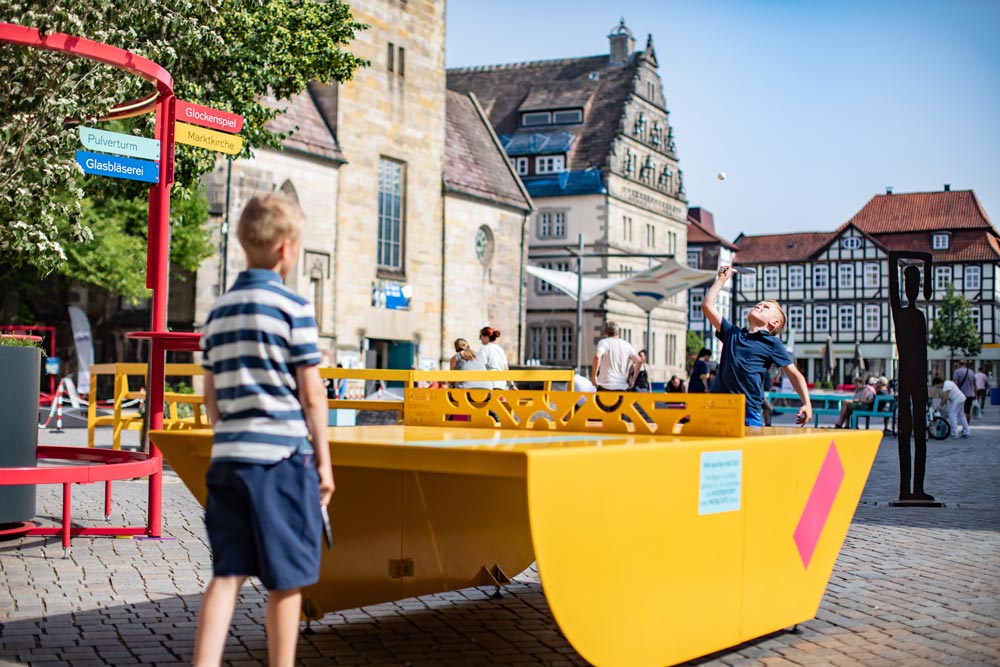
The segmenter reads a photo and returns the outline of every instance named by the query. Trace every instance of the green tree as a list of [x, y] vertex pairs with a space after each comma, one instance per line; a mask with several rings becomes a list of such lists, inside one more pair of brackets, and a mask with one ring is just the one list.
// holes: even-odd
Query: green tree
[[956, 351], [961, 350], [965, 356], [974, 357], [978, 355], [982, 348], [980, 333], [972, 317], [971, 305], [964, 295], [956, 294], [952, 285], [948, 283], [946, 296], [940, 302], [931, 328], [929, 346], [935, 349], [948, 348], [950, 359], [954, 359]]
[[[67, 55], [1, 44], [0, 49], [0, 80], [6, 89], [0, 99], [0, 262], [13, 269], [34, 269], [41, 277], [55, 270], [133, 296], [144, 279], [146, 214], [139, 204], [147, 198], [147, 186], [135, 182], [84, 176], [75, 164], [76, 126], [106, 115], [114, 104], [153, 92], [143, 79], [110, 67]], [[294, 0], [13, 0], [0, 9], [0, 20], [39, 28], [43, 33], [62, 32], [121, 47], [160, 63], [174, 77], [176, 97], [245, 115], [243, 158], [252, 156], [254, 147], [278, 148], [285, 135], [268, 131], [267, 122], [282, 113], [274, 103], [302, 92], [309, 81], [331, 82], [348, 80], [365, 62], [342, 49], [364, 26], [352, 20], [348, 6], [342, 2], [305, 2]], [[192, 271], [209, 252], [205, 207], [198, 203], [200, 177], [213, 168], [217, 153], [181, 145], [176, 152], [176, 182], [173, 188], [171, 260]], [[150, 115], [117, 122], [112, 129], [153, 137], [154, 118]], [[97, 235], [102, 247], [67, 252], [68, 246], [92, 242]]]
[[698, 352], [705, 347], [705, 341], [703, 333], [691, 330], [688, 330], [686, 336], [686, 356], [685, 367], [693, 364], [693, 360], [697, 357]]
[[[147, 246], [144, 240], [148, 203], [145, 198], [121, 199], [111, 198], [99, 203], [88, 197], [82, 202], [82, 221], [90, 230], [94, 239], [92, 243], [66, 244], [65, 249], [67, 260], [58, 267], [58, 272], [72, 280], [100, 286], [115, 294], [137, 300], [147, 297], [144, 271], [136, 271], [136, 266], [145, 262]], [[196, 197], [173, 201], [171, 216], [172, 220], [171, 253], [173, 261], [180, 267], [193, 271], [204, 257], [207, 245], [204, 240], [200, 224], [207, 216], [207, 201], [203, 193], [198, 192]]]

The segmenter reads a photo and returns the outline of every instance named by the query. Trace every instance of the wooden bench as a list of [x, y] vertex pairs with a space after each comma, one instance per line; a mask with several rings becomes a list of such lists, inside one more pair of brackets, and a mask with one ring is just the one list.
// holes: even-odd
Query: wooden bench
[[[92, 390], [88, 408], [88, 447], [95, 447], [95, 431], [97, 427], [109, 426], [113, 428], [112, 445], [114, 450], [121, 450], [121, 432], [128, 430], [142, 431], [144, 418], [142, 411], [128, 409], [126, 404], [130, 401], [143, 402], [147, 396], [144, 390], [130, 390], [129, 377], [140, 377], [144, 386], [148, 371], [147, 363], [112, 363], [91, 365]], [[204, 409], [204, 398], [200, 395], [169, 391], [164, 393], [165, 410], [164, 417], [164, 429], [191, 428], [207, 428], [209, 424]], [[114, 377], [114, 387], [111, 401], [112, 415], [97, 415], [97, 376], [110, 375]], [[165, 376], [192, 376], [204, 374], [200, 364], [186, 363], [165, 364]], [[191, 416], [182, 415], [181, 405], [191, 405]]]
[[[870, 419], [873, 417], [881, 417], [885, 419], [893, 419], [895, 414], [896, 398], [891, 395], [876, 395], [870, 410], [854, 410], [851, 415], [850, 420], [850, 428], [854, 429], [858, 428], [858, 419], [864, 416], [866, 423], [865, 429], [870, 429]], [[895, 423], [893, 423], [893, 430], [895, 430]]]

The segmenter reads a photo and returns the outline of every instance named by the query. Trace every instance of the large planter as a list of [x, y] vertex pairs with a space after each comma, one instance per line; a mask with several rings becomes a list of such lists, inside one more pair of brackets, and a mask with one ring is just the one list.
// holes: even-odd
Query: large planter
[[[0, 345], [0, 467], [35, 467], [37, 460], [38, 420], [38, 406], [41, 350], [30, 347], [16, 347]], [[35, 485], [19, 485], [15, 486], [0, 486], [0, 525], [30, 520], [35, 516], [36, 500]]]

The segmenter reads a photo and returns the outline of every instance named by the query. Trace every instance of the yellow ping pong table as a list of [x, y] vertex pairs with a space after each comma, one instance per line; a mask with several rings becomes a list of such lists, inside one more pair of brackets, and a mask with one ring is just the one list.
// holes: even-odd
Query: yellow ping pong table
[[[331, 507], [335, 549], [324, 552], [319, 583], [304, 590], [304, 615], [314, 619], [328, 612], [472, 586], [501, 585], [536, 560], [544, 591], [556, 622], [574, 648], [593, 665], [652, 667], [683, 662], [814, 618], [882, 438], [879, 432], [799, 428], [745, 428], [743, 396], [407, 389], [403, 425], [332, 427], [329, 437], [337, 487]], [[213, 434], [209, 430], [151, 432], [150, 437], [196, 497], [203, 502]]]

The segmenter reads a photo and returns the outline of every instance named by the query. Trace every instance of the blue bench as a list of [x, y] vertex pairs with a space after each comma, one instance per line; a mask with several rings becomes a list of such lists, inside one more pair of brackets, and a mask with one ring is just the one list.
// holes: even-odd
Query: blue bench
[[[824, 415], [839, 417], [840, 413], [840, 404], [844, 399], [849, 399], [851, 395], [817, 394], [810, 393], [810, 398], [814, 422], [814, 426], [818, 427], [819, 416]], [[801, 401], [798, 394], [785, 392], [768, 392], [768, 397], [772, 407], [772, 414], [797, 414], [801, 408]], [[785, 405], [776, 405], [779, 400], [787, 401]]]
[[[866, 421], [866, 429], [870, 428], [870, 419], [873, 417], [891, 419], [894, 417], [896, 402], [896, 398], [891, 395], [877, 395], [874, 400], [871, 409], [867, 410], [854, 410], [851, 415], [850, 422], [850, 428], [854, 429], [858, 428], [858, 419], [864, 417]], [[896, 425], [893, 422], [893, 431]]]

